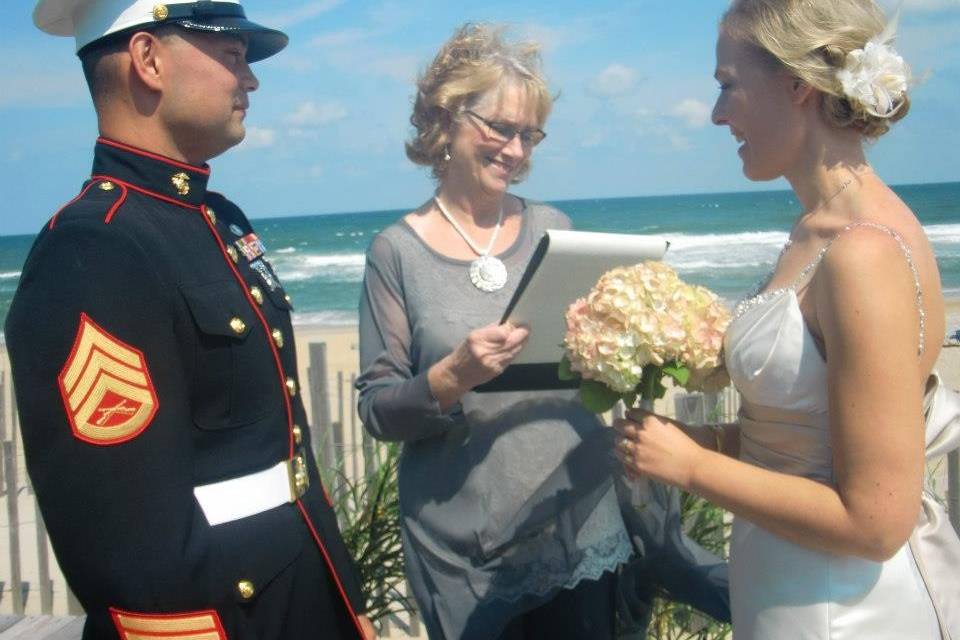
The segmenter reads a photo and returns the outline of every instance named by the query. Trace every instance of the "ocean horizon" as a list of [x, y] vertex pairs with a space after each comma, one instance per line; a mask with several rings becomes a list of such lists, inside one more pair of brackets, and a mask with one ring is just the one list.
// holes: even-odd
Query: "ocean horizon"
[[[712, 289], [731, 304], [749, 294], [770, 270], [801, 207], [791, 191], [752, 191], [738, 192], [648, 196], [548, 201], [570, 217], [578, 230], [662, 235], [672, 243], [665, 259], [686, 280]], [[375, 234], [403, 216], [409, 210], [333, 213], [288, 217], [251, 218], [267, 249], [267, 255], [294, 301], [294, 323], [302, 325], [349, 325], [355, 323], [367, 246]], [[935, 249], [946, 298], [960, 299], [960, 182], [901, 185], [892, 187], [916, 213]], [[4, 321], [34, 235], [0, 236], [0, 329]]]

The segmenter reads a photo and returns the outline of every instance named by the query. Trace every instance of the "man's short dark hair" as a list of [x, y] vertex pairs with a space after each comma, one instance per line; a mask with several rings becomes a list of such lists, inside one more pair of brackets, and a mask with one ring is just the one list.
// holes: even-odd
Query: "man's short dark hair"
[[[133, 34], [147, 30], [142, 28], [114, 34], [85, 46], [78, 54], [86, 81], [92, 97], [96, 101], [97, 97], [110, 89], [114, 80], [110, 69], [102, 63], [105, 58], [126, 49]], [[148, 30], [159, 38], [164, 38], [178, 31], [179, 27], [175, 25], [164, 25]]]

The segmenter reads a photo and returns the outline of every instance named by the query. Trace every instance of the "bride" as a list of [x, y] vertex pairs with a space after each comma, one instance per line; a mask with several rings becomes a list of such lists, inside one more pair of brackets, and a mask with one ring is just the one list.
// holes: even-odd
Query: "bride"
[[893, 28], [872, 0], [735, 0], [721, 21], [715, 74], [721, 89], [712, 115], [716, 125], [727, 126], [737, 141], [745, 175], [755, 181], [786, 177], [803, 206], [771, 276], [758, 294], [738, 305], [725, 340], [726, 366], [744, 401], [739, 424], [697, 429], [639, 410], [618, 423], [618, 456], [629, 474], [650, 476], [704, 496], [736, 515], [731, 544], [731, 600], [735, 638], [941, 638], [941, 621], [908, 540], [920, 514], [924, 463], [923, 392], [944, 338], [944, 310], [936, 258], [916, 216], [873, 171], [864, 156], [863, 142], [878, 138], [908, 112], [909, 69], [891, 46]]

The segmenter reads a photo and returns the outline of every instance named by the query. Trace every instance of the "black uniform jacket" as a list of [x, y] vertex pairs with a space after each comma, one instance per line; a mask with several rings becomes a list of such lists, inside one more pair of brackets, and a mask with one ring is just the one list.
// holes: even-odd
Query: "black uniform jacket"
[[[288, 299], [244, 213], [224, 197], [206, 190], [210, 168], [190, 166], [103, 138], [96, 145], [93, 175], [76, 198], [61, 209], [39, 234], [28, 258], [6, 325], [28, 469], [58, 559], [68, 582], [88, 613], [84, 638], [113, 638], [156, 633], [168, 638], [359, 638], [356, 615], [365, 608], [359, 584], [316, 469], [299, 388]], [[209, 523], [193, 488], [266, 470], [288, 460], [291, 502], [214, 526]]]

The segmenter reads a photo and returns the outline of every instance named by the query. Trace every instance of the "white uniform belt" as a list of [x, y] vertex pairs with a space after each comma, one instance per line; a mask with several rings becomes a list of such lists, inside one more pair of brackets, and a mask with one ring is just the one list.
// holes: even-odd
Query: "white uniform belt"
[[308, 485], [306, 472], [302, 457], [298, 456], [291, 460], [284, 460], [267, 469], [246, 475], [195, 487], [194, 494], [209, 524], [213, 526], [258, 514], [281, 505], [293, 502], [305, 492]]

